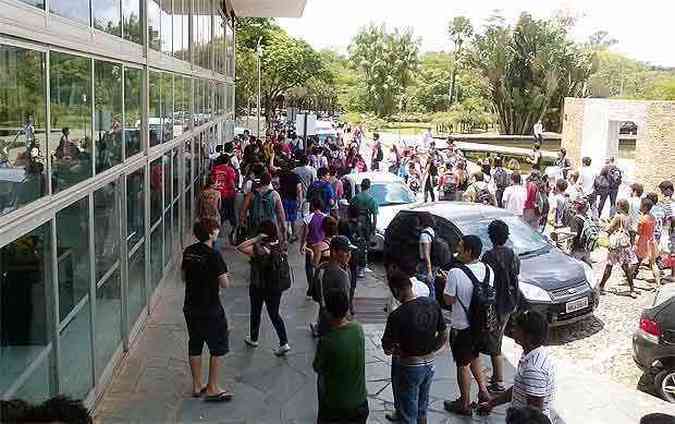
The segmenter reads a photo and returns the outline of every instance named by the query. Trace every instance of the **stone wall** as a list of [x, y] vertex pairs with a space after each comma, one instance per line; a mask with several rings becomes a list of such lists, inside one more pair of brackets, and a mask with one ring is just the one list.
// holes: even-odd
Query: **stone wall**
[[646, 126], [638, 129], [638, 138], [636, 144], [636, 153], [635, 157], [636, 167], [635, 173], [636, 179], [644, 185], [646, 191], [654, 191], [660, 182], [664, 180], [675, 181], [675, 102], [652, 102], [648, 109]]
[[581, 166], [581, 152], [583, 137], [585, 99], [579, 98], [566, 98], [564, 105], [563, 128], [561, 147], [566, 149], [568, 157], [576, 168]]

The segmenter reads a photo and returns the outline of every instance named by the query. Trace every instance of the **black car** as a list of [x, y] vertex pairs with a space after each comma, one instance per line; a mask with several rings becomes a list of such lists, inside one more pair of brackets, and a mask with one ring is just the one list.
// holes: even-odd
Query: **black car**
[[[476, 235], [481, 238], [485, 251], [492, 247], [487, 231], [489, 223], [497, 218], [503, 221], [510, 227], [509, 244], [519, 256], [521, 261], [520, 286], [522, 310], [536, 310], [547, 318], [551, 326], [559, 326], [573, 323], [591, 316], [598, 305], [598, 295], [591, 267], [584, 263], [568, 255], [550, 243], [539, 233], [535, 231], [519, 217], [506, 210], [480, 204], [457, 202], [438, 202], [413, 207], [408, 210], [399, 212], [387, 229], [388, 238], [391, 231], [408, 231], [415, 221], [411, 215], [428, 212], [433, 215], [436, 234], [444, 238], [454, 253], [459, 239], [464, 235]], [[397, 246], [393, 246], [385, 240], [385, 257], [388, 249], [394, 253], [402, 249]]]
[[643, 311], [640, 318], [639, 327], [633, 335], [633, 358], [638, 367], [645, 372], [639, 384], [642, 388], [657, 394], [668, 402], [675, 403], [675, 286], [667, 285], [660, 288], [656, 293], [652, 305]]

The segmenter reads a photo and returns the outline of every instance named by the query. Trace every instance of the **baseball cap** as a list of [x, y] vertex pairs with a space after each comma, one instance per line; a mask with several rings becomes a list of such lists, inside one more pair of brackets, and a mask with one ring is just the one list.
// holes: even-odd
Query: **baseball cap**
[[350, 240], [345, 236], [336, 236], [331, 240], [330, 245], [330, 250], [339, 250], [346, 251], [355, 250], [359, 248], [352, 244]]

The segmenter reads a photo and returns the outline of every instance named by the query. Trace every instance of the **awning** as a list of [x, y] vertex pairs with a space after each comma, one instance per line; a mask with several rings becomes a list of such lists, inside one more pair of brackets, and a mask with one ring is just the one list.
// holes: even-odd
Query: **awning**
[[237, 16], [248, 17], [302, 17], [307, 0], [231, 0], [234, 11]]

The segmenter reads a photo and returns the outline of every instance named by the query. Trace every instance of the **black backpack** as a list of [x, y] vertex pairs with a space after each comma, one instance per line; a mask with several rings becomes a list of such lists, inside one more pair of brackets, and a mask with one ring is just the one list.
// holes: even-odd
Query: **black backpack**
[[[497, 313], [501, 316], [515, 312], [518, 307], [520, 296], [518, 274], [520, 269], [509, 269], [509, 273], [506, 268], [517, 268], [517, 256], [511, 248], [507, 250], [501, 256], [492, 251], [488, 251], [483, 257], [483, 262], [487, 264], [493, 269], [495, 274], [494, 285], [496, 292], [496, 301]], [[504, 264], [506, 263], [516, 264], [511, 267]]]
[[383, 151], [381, 147], [378, 147], [378, 149], [376, 155], [376, 160], [378, 161], [382, 161], [383, 159]]
[[447, 241], [440, 237], [436, 237], [435, 235], [428, 231], [424, 230], [421, 234], [428, 234], [432, 239], [430, 256], [432, 266], [444, 268], [451, 262], [452, 258], [452, 254], [451, 250]]
[[621, 170], [617, 167], [616, 166], [612, 166], [609, 170], [608, 175], [610, 188], [615, 189], [620, 187], [622, 183], [622, 174]]
[[288, 256], [286, 252], [277, 246], [271, 249], [270, 267], [269, 286], [274, 289], [274, 291], [282, 292], [287, 290], [291, 287], [293, 279], [293, 273], [288, 261]]
[[483, 341], [486, 336], [495, 332], [499, 325], [496, 304], [496, 292], [494, 286], [489, 284], [491, 272], [490, 268], [486, 265], [486, 274], [483, 282], [479, 281], [473, 272], [465, 265], [462, 264], [458, 266], [472, 282], [473, 286], [472, 296], [470, 304], [468, 308], [462, 303], [460, 298], [457, 297], [458, 302], [465, 312], [466, 312], [470, 327], [470, 331], [477, 341]]

